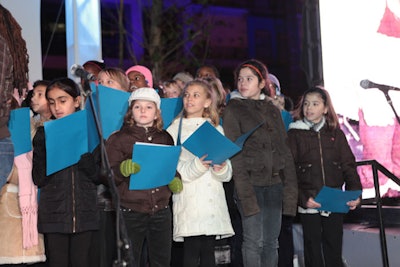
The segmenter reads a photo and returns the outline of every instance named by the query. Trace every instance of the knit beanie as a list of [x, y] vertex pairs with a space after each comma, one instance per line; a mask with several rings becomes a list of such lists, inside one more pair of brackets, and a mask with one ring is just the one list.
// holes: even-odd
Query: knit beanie
[[135, 71], [136, 71], [144, 75], [145, 79], [147, 82], [148, 87], [153, 87], [153, 79], [151, 71], [146, 67], [141, 65], [136, 65], [127, 69], [125, 73], [127, 76], [130, 72]]
[[142, 100], [151, 101], [155, 103], [158, 109], [160, 109], [161, 101], [160, 97], [156, 91], [152, 88], [148, 88], [144, 87], [146, 88], [140, 88], [131, 93], [131, 94], [128, 100], [129, 104], [130, 105], [132, 101], [137, 100]]

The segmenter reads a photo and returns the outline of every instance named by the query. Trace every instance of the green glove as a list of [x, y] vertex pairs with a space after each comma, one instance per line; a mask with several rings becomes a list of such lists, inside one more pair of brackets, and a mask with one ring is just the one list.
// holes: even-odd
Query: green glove
[[132, 159], [129, 159], [122, 161], [120, 165], [120, 170], [121, 174], [125, 177], [127, 177], [140, 171], [140, 165], [135, 162], [132, 162]]
[[168, 186], [172, 193], [180, 193], [183, 189], [183, 185], [182, 181], [178, 177], [174, 177], [172, 181], [168, 184]]

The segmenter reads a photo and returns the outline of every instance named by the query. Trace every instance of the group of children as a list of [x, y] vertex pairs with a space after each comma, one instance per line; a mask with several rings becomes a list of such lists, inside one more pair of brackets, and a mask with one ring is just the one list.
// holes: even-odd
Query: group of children
[[[312, 88], [304, 93], [294, 114], [295, 122], [291, 123], [287, 134], [280, 110], [274, 104], [268, 69], [262, 62], [252, 59], [239, 64], [235, 71], [235, 91], [230, 93], [229, 101], [215, 70], [209, 66], [198, 71], [194, 79], [186, 73], [177, 74], [174, 79], [163, 84], [164, 92], [154, 90], [151, 72], [144, 66], [134, 66], [125, 71], [117, 68], [106, 68], [93, 61], [87, 63], [95, 74], [99, 84], [130, 93], [127, 110], [120, 130], [112, 134], [105, 142], [107, 156], [121, 203], [111, 215], [121, 212], [132, 248], [135, 264], [165, 267], [171, 264], [172, 241], [183, 242], [183, 267], [215, 266], [215, 240], [234, 236], [235, 232], [231, 222], [224, 185], [233, 178], [235, 187], [233, 196], [241, 217], [243, 242], [242, 253], [243, 266], [278, 266], [278, 239], [280, 232], [282, 215], [293, 217], [299, 212], [304, 234], [305, 266], [342, 266], [341, 260], [343, 213], [319, 213], [320, 204], [313, 200], [323, 186], [353, 190], [362, 189], [356, 169], [355, 159], [337, 122], [337, 118], [327, 91], [319, 87]], [[33, 139], [33, 182], [40, 190], [37, 228], [45, 237], [45, 249], [48, 266], [109, 266], [116, 257], [118, 246], [99, 241], [98, 232], [115, 232], [115, 222], [104, 223], [101, 211], [108, 210], [103, 206], [98, 209], [99, 192], [107, 192], [110, 183], [100, 176], [101, 150], [83, 154], [77, 163], [53, 174], [46, 176], [46, 136], [43, 125], [46, 120], [63, 118], [81, 109], [83, 99], [78, 85], [72, 79], [60, 78], [50, 82], [36, 83], [30, 107], [38, 114], [34, 119], [36, 132]], [[233, 141], [244, 134], [253, 130], [239, 153], [219, 165], [207, 159], [207, 155], [198, 157], [182, 147], [174, 179], [168, 185], [142, 190], [129, 190], [130, 175], [140, 171], [141, 166], [132, 161], [134, 143], [141, 142], [168, 145], [178, 145], [189, 137], [205, 122], [209, 122], [220, 132]], [[183, 110], [167, 129], [163, 129], [160, 105], [162, 93], [170, 97], [183, 97]], [[352, 210], [361, 202], [359, 198], [346, 203]], [[106, 259], [99, 259], [105, 250], [109, 255]], [[104, 244], [106, 248], [93, 249]], [[110, 204], [115, 200], [108, 196]]]

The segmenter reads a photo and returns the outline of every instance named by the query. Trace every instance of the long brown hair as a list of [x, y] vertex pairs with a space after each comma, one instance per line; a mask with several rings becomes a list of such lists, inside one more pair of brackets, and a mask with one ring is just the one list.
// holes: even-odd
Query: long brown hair
[[18, 88], [20, 94], [22, 94], [22, 89], [27, 88], [27, 83], [29, 79], [28, 74], [29, 70], [28, 65], [29, 61], [29, 57], [25, 41], [22, 37], [21, 30], [20, 26], [9, 11], [0, 4], [0, 34], [6, 40], [11, 56], [13, 60], [13, 84], [14, 88]]
[[337, 115], [335, 111], [329, 94], [327, 90], [321, 87], [316, 86], [309, 89], [304, 92], [294, 112], [293, 116], [295, 120], [303, 120], [304, 118], [303, 108], [306, 95], [314, 93], [319, 94], [323, 101], [324, 106], [327, 108], [327, 114], [325, 114], [325, 116], [326, 122], [330, 130], [331, 129], [335, 129], [339, 127], [339, 123]]

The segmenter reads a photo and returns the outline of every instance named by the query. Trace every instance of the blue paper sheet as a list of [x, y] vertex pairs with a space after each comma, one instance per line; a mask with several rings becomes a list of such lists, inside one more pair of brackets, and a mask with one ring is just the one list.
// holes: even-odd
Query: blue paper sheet
[[72, 165], [77, 163], [79, 160], [81, 155], [88, 152], [88, 135], [87, 114], [86, 110], [82, 110], [62, 118], [50, 121], [44, 123], [46, 146], [47, 176]]
[[166, 129], [168, 128], [177, 115], [181, 112], [183, 107], [183, 103], [182, 98], [161, 98], [161, 113], [163, 120], [164, 125], [163, 128]]
[[30, 125], [30, 108], [19, 108], [17, 109], [11, 110], [10, 115], [8, 126], [9, 130], [11, 134], [11, 139], [13, 143], [14, 147], [14, 156], [17, 156], [32, 150], [31, 134]]
[[205, 122], [182, 144], [185, 148], [195, 155], [200, 158], [206, 154], [208, 155], [206, 160], [210, 160], [215, 164], [221, 164], [226, 160], [233, 156], [241, 150], [246, 139], [259, 127], [264, 123], [261, 123], [251, 130], [238, 138], [235, 142], [233, 142], [222, 134], [212, 125], [208, 122]]
[[362, 195], [362, 190], [347, 191], [343, 191], [339, 189], [324, 186], [318, 194], [314, 200], [322, 205], [318, 210], [340, 213], [347, 213], [349, 210], [349, 206], [345, 205], [348, 201], [355, 200]]
[[[102, 130], [103, 138], [106, 139], [114, 132], [120, 130], [123, 123], [123, 120], [128, 108], [128, 101], [130, 93], [118, 90], [101, 85], [98, 85], [97, 89], [93, 91], [92, 96], [95, 108], [98, 112], [99, 120]], [[163, 120], [165, 129], [169, 126], [182, 109], [183, 105], [182, 98], [161, 98], [161, 113]], [[89, 137], [89, 147], [94, 148], [99, 142], [96, 126], [89, 101], [87, 101], [85, 109], [88, 109]]]
[[141, 168], [139, 172], [130, 176], [130, 181], [129, 190], [141, 190], [153, 188], [166, 185], [172, 180], [175, 175], [179, 157], [181, 150], [181, 146], [174, 146], [162, 145], [147, 143], [135, 143], [133, 150], [133, 156], [132, 161], [138, 163]]
[[103, 138], [106, 139], [114, 132], [120, 129], [123, 123], [123, 120], [128, 108], [128, 101], [130, 93], [114, 89], [100, 85], [98, 86], [99, 102], [99, 111], [103, 134]]

